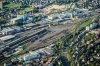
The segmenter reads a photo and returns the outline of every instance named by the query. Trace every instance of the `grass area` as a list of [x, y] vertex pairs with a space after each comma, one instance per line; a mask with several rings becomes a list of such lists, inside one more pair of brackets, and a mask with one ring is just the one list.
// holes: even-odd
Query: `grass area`
[[84, 28], [92, 23], [92, 19], [90, 17], [89, 19], [82, 23], [79, 27], [79, 29], [84, 29]]
[[4, 5], [4, 7], [12, 9], [14, 8], [18, 8], [22, 6], [21, 4], [6, 4], [8, 5]]
[[19, 13], [23, 14], [34, 10], [34, 8], [30, 7], [31, 8], [26, 8], [22, 10], [19, 11]]

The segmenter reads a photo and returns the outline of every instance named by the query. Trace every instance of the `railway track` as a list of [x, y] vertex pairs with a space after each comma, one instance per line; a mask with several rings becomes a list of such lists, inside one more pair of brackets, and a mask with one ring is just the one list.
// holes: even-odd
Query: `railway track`
[[[7, 46], [2, 52], [2, 53], [9, 50], [6, 49], [12, 50], [18, 47], [19, 46], [23, 45], [29, 42], [33, 39], [35, 40], [32, 41], [34, 41], [39, 38], [39, 36], [48, 31], [44, 29], [36, 32], [33, 32], [35, 33], [28, 35], [30, 36], [25, 36], [16, 40], [11, 42], [12, 43], [7, 44]], [[34, 38], [35, 38], [36, 39], [34, 39]]]

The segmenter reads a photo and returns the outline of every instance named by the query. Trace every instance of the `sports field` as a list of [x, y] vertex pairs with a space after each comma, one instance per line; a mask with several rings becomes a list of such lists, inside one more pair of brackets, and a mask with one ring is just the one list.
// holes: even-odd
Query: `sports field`
[[92, 23], [92, 19], [90, 17], [89, 19], [82, 23], [79, 27], [79, 29], [83, 29], [84, 28]]

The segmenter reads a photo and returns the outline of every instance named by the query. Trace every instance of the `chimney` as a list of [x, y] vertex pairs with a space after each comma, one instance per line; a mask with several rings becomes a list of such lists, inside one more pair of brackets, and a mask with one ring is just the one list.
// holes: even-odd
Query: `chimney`
[[4, 3], [0, 2], [0, 9], [3, 9], [3, 4]]

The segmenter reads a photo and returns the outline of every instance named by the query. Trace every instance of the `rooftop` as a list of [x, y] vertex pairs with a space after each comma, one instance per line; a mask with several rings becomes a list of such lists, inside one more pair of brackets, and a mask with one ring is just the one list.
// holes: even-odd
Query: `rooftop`
[[9, 36], [0, 37], [0, 40], [3, 41], [8, 40], [15, 37], [14, 35], [7, 35]]

